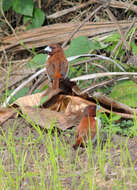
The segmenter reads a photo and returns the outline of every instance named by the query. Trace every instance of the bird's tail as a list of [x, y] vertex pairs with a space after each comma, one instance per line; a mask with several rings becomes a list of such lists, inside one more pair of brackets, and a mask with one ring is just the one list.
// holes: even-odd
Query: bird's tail
[[60, 79], [56, 78], [53, 80], [52, 87], [54, 89], [60, 88], [59, 87], [59, 80]]
[[52, 88], [55, 89], [59, 88], [59, 81], [61, 77], [60, 73], [57, 71], [56, 71], [54, 75], [53, 83], [52, 84]]

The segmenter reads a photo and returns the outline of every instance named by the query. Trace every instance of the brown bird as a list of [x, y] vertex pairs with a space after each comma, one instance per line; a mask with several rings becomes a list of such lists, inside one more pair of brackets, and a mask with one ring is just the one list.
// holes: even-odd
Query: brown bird
[[66, 58], [65, 54], [63, 50], [59, 44], [52, 44], [48, 46], [44, 49], [47, 54], [49, 55], [46, 65], [47, 74], [49, 79], [52, 83], [52, 88], [54, 89], [59, 88], [60, 82], [60, 80], [65, 79], [67, 77], [69, 68], [67, 59]]
[[[96, 117], [96, 109], [98, 109], [100, 108], [95, 106], [97, 105], [90, 105], [86, 107], [83, 112], [83, 116], [80, 122], [80, 123], [77, 128], [77, 137], [76, 142], [73, 146], [74, 150], [75, 149], [82, 144], [83, 140], [86, 140], [90, 135], [92, 142], [95, 142], [97, 138], [97, 126], [98, 126], [100, 131], [101, 126], [101, 120], [97, 118]], [[98, 121], [98, 124], [97, 123]]]

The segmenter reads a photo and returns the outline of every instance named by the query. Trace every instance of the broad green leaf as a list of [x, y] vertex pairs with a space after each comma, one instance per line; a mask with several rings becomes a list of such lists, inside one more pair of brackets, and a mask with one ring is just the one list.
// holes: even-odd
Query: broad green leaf
[[72, 41], [67, 51], [66, 50], [66, 55], [67, 57], [71, 56], [75, 56], [76, 55], [89, 53], [91, 49], [95, 49], [95, 43], [91, 43], [91, 42], [87, 37], [83, 36], [80, 36], [76, 38], [72, 40]]
[[46, 63], [47, 55], [43, 54], [39, 54], [35, 56], [32, 58], [32, 59], [27, 65], [28, 68], [32, 67], [33, 68], [37, 68], [44, 65]]
[[3, 2], [3, 10], [6, 11], [12, 6], [13, 2], [13, 0], [3, 0], [2, 4]]
[[13, 6], [13, 10], [18, 13], [28, 16], [32, 16], [33, 14], [33, 0], [14, 0]]
[[122, 103], [126, 104], [130, 106], [137, 107], [137, 86], [135, 82], [128, 80], [126, 81], [124, 81], [120, 82], [114, 86], [110, 95], [110, 97]]
[[32, 22], [31, 23], [27, 28], [28, 29], [37, 28], [41, 26], [42, 26], [42, 25], [44, 22], [45, 18], [45, 14], [41, 9], [37, 8], [35, 8], [34, 11], [33, 17], [26, 16], [25, 15], [23, 20], [24, 24], [28, 21]]
[[[87, 37], [83, 36], [80, 36], [72, 40], [69, 47], [65, 53], [67, 57], [75, 56], [78, 55], [83, 54], [87, 54], [91, 52], [92, 50], [96, 50], [101, 49], [107, 46], [107, 45], [104, 44], [97, 41], [97, 39], [96, 39], [92, 41], [90, 41]], [[86, 57], [81, 57], [83, 58], [79, 58], [75, 60], [71, 61], [70, 66], [70, 68], [69, 77], [78, 76], [85, 72], [85, 67], [81, 67], [81, 65], [78, 69], [72, 68], [71, 67], [71, 63], [74, 63], [78, 61], [79, 60], [85, 60], [89, 58]]]

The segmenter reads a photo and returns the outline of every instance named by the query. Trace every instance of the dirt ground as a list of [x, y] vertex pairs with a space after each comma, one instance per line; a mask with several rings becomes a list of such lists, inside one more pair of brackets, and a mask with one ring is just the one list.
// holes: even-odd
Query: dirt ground
[[[96, 173], [96, 183], [98, 187], [97, 189], [118, 189], [113, 187], [114, 182], [117, 178], [122, 183], [126, 179], [129, 184], [129, 189], [135, 190], [137, 183], [136, 179], [137, 171], [137, 137], [128, 139], [128, 142], [126, 137], [122, 137], [117, 135], [112, 135], [110, 151], [105, 149], [105, 153], [107, 156], [106, 161], [104, 165], [105, 176], [103, 179], [101, 174], [97, 168]], [[26, 139], [31, 135], [32, 142], [37, 141], [39, 136], [38, 132], [21, 118], [15, 119], [10, 119], [2, 126], [1, 131], [1, 136], [5, 135], [8, 140], [11, 132], [13, 134], [12, 139], [14, 143], [15, 148], [17, 155], [22, 151], [27, 151], [27, 155], [28, 159], [25, 168], [26, 171], [35, 171], [35, 164], [33, 159], [29, 159], [29, 157], [32, 152], [32, 148], [30, 152], [29, 151], [30, 146], [31, 148], [31, 144], [25, 145]], [[75, 129], [74, 128], [58, 134], [60, 141], [63, 141], [64, 139], [68, 150], [70, 150], [71, 156], [67, 159], [66, 159], [63, 164], [63, 160], [59, 159], [59, 167], [61, 172], [62, 172], [61, 176], [65, 176], [66, 172], [74, 172], [67, 168], [69, 163], [71, 165], [75, 164], [76, 152], [72, 147], [74, 140]], [[87, 155], [85, 152], [85, 148], [81, 147], [78, 154], [80, 158], [82, 164], [77, 164], [75, 172], [76, 175], [74, 184], [75, 190], [78, 186], [81, 179], [82, 181], [82, 173], [86, 172], [88, 166]], [[0, 154], [3, 159], [3, 163], [4, 169], [8, 171], [15, 172], [15, 167], [16, 167], [14, 162], [11, 158], [6, 142], [1, 140], [1, 146], [3, 149]], [[33, 154], [38, 153], [39, 157], [39, 161], [38, 162], [42, 164], [47, 155], [47, 150], [44, 143], [44, 139], [38, 142], [34, 148]], [[71, 175], [63, 178], [61, 180], [64, 189], [72, 189], [72, 179]], [[32, 182], [27, 178], [23, 179], [20, 184], [20, 189], [30, 189]], [[127, 158], [127, 164], [121, 168], [121, 162], [122, 156], [127, 156], [128, 151], [129, 151], [130, 156], [131, 160]], [[45, 176], [45, 182], [48, 188], [48, 183], [50, 183], [50, 175], [46, 171]], [[92, 158], [95, 163], [98, 159], [95, 153]], [[84, 189], [89, 189], [88, 183], [83, 186]], [[131, 172], [135, 179], [131, 183]], [[128, 150], [127, 152], [125, 145], [127, 141]], [[56, 141], [54, 134], [53, 135], [53, 141]], [[46, 141], [46, 132], [45, 130], [44, 135]], [[132, 160], [133, 167], [131, 167], [131, 162]], [[121, 142], [124, 144], [121, 146]], [[120, 153], [122, 149], [122, 154]], [[132, 171], [134, 167], [134, 172]], [[130, 172], [130, 177], [128, 176]], [[34, 179], [35, 182], [35, 176]], [[37, 183], [36, 186], [37, 189]]]

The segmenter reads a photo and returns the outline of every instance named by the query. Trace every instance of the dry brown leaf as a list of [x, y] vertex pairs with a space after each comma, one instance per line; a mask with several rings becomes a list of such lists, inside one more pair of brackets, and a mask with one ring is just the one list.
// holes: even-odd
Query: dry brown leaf
[[96, 104], [92, 102], [84, 99], [80, 97], [76, 96], [67, 96], [65, 97], [69, 99], [69, 102], [65, 111], [66, 116], [67, 115], [71, 115], [69, 114], [76, 113], [74, 114], [78, 113], [83, 112], [84, 108], [89, 105], [94, 105]]
[[[92, 98], [96, 99], [101, 105], [101, 111], [104, 112], [110, 113], [112, 107], [114, 113], [126, 118], [134, 118], [133, 109], [125, 105], [115, 101], [114, 100], [100, 94], [99, 93], [94, 95], [94, 97], [90, 98], [91, 100], [87, 100], [81, 97], [77, 96], [63, 95], [64, 94], [58, 95], [62, 90], [60, 89], [56, 89], [54, 90], [50, 88], [48, 88], [45, 92], [39, 93], [32, 95], [26, 96], [18, 99], [13, 105], [18, 104], [20, 107], [21, 111], [29, 117], [26, 117], [28, 122], [32, 123], [33, 122], [38, 125], [44, 128], [49, 128], [54, 125], [56, 127], [62, 130], [65, 130], [73, 126], [77, 126], [82, 116], [82, 113], [85, 107], [89, 105], [93, 105], [95, 104], [92, 100]], [[47, 99], [43, 105], [47, 108], [41, 108], [35, 107], [33, 106], [38, 106], [41, 104], [41, 100], [43, 96], [47, 96]]]
[[[46, 45], [48, 45], [52, 43], [59, 43], [63, 42], [67, 40], [71, 32], [73, 32], [80, 24], [80, 22], [76, 23], [61, 23], [45, 26], [39, 28], [33, 29], [20, 33], [17, 38], [13, 35], [11, 35], [7, 37], [2, 39], [3, 47], [0, 47], [0, 52], [4, 51], [3, 50], [3, 49], [11, 51], [17, 51], [22, 50], [26, 47], [29, 48], [38, 47], [42, 47]], [[112, 32], [117, 29], [114, 23], [110, 22], [103, 22], [105, 23], [99, 22], [86, 22], [82, 27], [75, 35], [74, 37], [77, 37], [81, 35], [93, 37], [94, 36], [100, 35], [105, 33]], [[122, 21], [118, 21], [119, 25], [122, 29], [123, 30], [129, 27], [129, 25], [133, 22]], [[24, 47], [20, 43], [20, 39], [25, 45]], [[134, 24], [137, 25], [137, 22]]]
[[16, 104], [22, 107], [27, 106], [31, 106], [31, 107], [35, 106], [39, 106], [40, 105], [40, 101], [43, 95], [43, 91], [42, 93], [38, 93], [34, 94], [21, 97], [14, 102], [14, 104]]
[[30, 122], [32, 125], [32, 120], [36, 124], [42, 127], [42, 128], [46, 128], [48, 129], [53, 125], [62, 130], [66, 130], [66, 129], [76, 125], [79, 121], [80, 119], [80, 115], [71, 116], [70, 118], [63, 113], [54, 111], [48, 109], [40, 108], [34, 108], [27, 106], [21, 108], [23, 113], [30, 117], [26, 117], [28, 122]]
[[61, 91], [61, 89], [57, 89], [53, 90], [50, 88], [47, 89], [47, 90], [43, 92], [30, 95], [25, 96], [20, 98], [16, 100], [13, 104], [16, 104], [22, 107], [29, 106], [31, 107], [36, 106], [40, 106], [41, 104], [42, 97], [47, 96], [46, 101], [49, 101], [50, 99]]
[[4, 123], [4, 122], [13, 116], [16, 112], [13, 108], [1, 108], [0, 106], [0, 124]]

